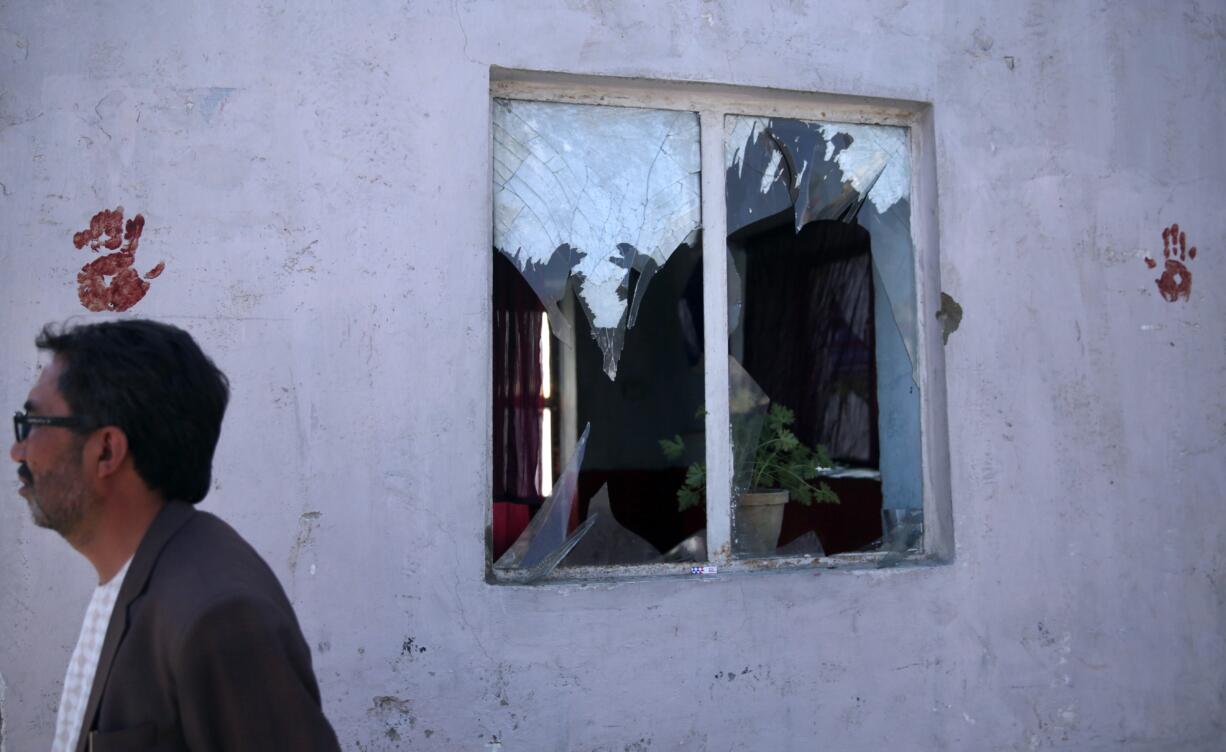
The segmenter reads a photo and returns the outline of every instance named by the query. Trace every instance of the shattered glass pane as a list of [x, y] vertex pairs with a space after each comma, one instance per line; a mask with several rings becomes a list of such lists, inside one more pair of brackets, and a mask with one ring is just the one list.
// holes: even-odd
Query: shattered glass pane
[[875, 548], [886, 555], [877, 562], [878, 568], [886, 568], [896, 566], [908, 556], [922, 551], [923, 527], [923, 518], [922, 509], [882, 509], [883, 537]]
[[[753, 457], [753, 477], [747, 487], [744, 468], [737, 464], [733, 538], [751, 537], [747, 525], [778, 525], [778, 532], [753, 532], [759, 538], [777, 534], [775, 555], [836, 553], [881, 546], [883, 509], [920, 509], [919, 392], [915, 375], [916, 307], [914, 256], [910, 235], [910, 170], [905, 127], [812, 122], [790, 119], [728, 116], [725, 156], [728, 234], [730, 354], [740, 366], [729, 370], [734, 404], [748, 379], [761, 390], [772, 411], [757, 439], [733, 432], [735, 463]], [[789, 488], [791, 500], [762, 524], [763, 512], [744, 505], [745, 490], [766, 476], [772, 488]], [[764, 474], [761, 468], [777, 466], [778, 472]]]
[[[728, 173], [728, 231], [730, 235], [788, 209], [797, 231], [813, 220], [859, 221], [874, 237], [872, 264], [882, 280], [884, 295], [904, 340], [910, 362], [915, 363], [916, 299], [909, 219], [911, 178], [907, 148], [907, 129], [901, 127], [730, 116], [730, 135], [724, 147]], [[860, 211], [867, 199], [871, 211]]]
[[594, 526], [564, 560], [568, 566], [593, 566], [658, 562], [662, 560], [660, 553], [642, 537], [619, 524], [612, 513], [608, 490], [606, 483], [589, 503], [588, 520], [594, 522]]
[[889, 550], [901, 553], [911, 550], [916, 550], [921, 546], [923, 529], [922, 510], [916, 509], [882, 509], [884, 536], [884, 546]]
[[702, 562], [707, 560], [707, 551], [706, 531], [705, 527], [684, 540], [665, 553], [663, 560], [670, 563]]
[[817, 536], [813, 530], [809, 530], [796, 538], [791, 542], [778, 548], [778, 556], [795, 557], [805, 556], [812, 557], [823, 557], [825, 553]]
[[588, 322], [581, 316], [576, 319], [576, 347], [561, 346], [552, 372], [554, 384], [573, 394], [573, 404], [564, 400], [558, 412], [563, 423], [573, 420], [592, 423], [592, 432], [580, 481], [580, 521], [603, 504], [597, 493], [605, 486], [611, 522], [650, 544], [650, 551], [635, 543], [618, 552], [605, 548], [605, 556], [563, 560], [562, 567], [582, 562], [592, 565], [651, 562], [706, 525], [704, 483], [689, 481], [705, 458], [703, 315], [702, 255], [699, 247], [682, 246], [658, 272], [639, 309], [639, 325], [627, 332], [616, 380], [610, 381], [603, 371], [601, 354], [587, 337]]
[[626, 330], [634, 326], [649, 282], [679, 246], [692, 243], [700, 225], [698, 118], [696, 113], [494, 99], [494, 246], [512, 261], [541, 300], [555, 336], [571, 343], [573, 322], [566, 319], [558, 306], [572, 285], [589, 323], [591, 335], [603, 352], [603, 368], [609, 379], [615, 379]]
[[557, 555], [564, 545], [568, 553], [579, 539], [568, 540], [568, 526], [578, 484], [579, 469], [582, 465], [590, 427], [587, 426], [574, 452], [551, 495], [513, 545], [496, 562], [495, 567], [502, 570], [521, 569], [530, 569], [550, 560], [554, 566], [566, 554]]
[[757, 447], [771, 399], [734, 357], [729, 357], [730, 421], [733, 450], [733, 488], [737, 493], [751, 489], [755, 458], [753, 449]]
[[[560, 567], [652, 563], [705, 528], [704, 487], [700, 481], [705, 450], [702, 255], [699, 206], [698, 122], [696, 113], [508, 100], [494, 100], [494, 467], [492, 551], [499, 564], [527, 567], [534, 556], [547, 565], [579, 529], [591, 528], [560, 560]], [[566, 510], [550, 501], [570, 477], [555, 470], [575, 452], [579, 426], [591, 426], [575, 482], [574, 504]], [[530, 556], [520, 532], [526, 527], [550, 538]]]

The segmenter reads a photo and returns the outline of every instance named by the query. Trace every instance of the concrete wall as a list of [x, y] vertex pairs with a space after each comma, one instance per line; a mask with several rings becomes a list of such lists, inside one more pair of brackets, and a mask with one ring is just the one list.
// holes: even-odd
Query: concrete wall
[[[1226, 7], [1221, 3], [914, 2], [553, 2], [283, 3], [80, 3], [6, 2], [0, 13], [0, 179], [3, 405], [20, 406], [36, 371], [32, 336], [43, 322], [86, 313], [77, 300], [76, 273], [91, 253], [71, 244], [96, 211], [121, 205], [148, 220], [135, 263], [141, 274], [165, 260], [165, 271], [130, 313], [170, 320], [191, 330], [231, 376], [235, 390], [206, 507], [228, 519], [266, 555], [292, 595], [314, 654], [328, 713], [348, 749], [663, 750], [942, 749], [1219, 750], [1226, 732], [1226, 576], [1222, 488], [1226, 486], [1226, 212], [1226, 76]], [[488, 72], [489, 65], [893, 97], [934, 102], [943, 286], [966, 312], [946, 348], [956, 561], [948, 566], [857, 574], [813, 572], [591, 586], [495, 587], [483, 582], [487, 488], [490, 198]], [[12, 483], [0, 511], [0, 680], [5, 750], [42, 749], [49, 739], [62, 675], [92, 583], [90, 567], [55, 536], [33, 528]], [[1177, 221], [1197, 248], [1190, 299], [1169, 303], [1158, 294], [1163, 228]]]

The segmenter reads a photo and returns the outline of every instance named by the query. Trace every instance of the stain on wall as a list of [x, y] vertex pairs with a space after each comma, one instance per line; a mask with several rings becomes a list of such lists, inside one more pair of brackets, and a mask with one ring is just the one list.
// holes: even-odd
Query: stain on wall
[[101, 210], [92, 217], [88, 228], [73, 235], [73, 244], [79, 250], [88, 245], [95, 254], [103, 249], [116, 252], [106, 254], [84, 265], [77, 276], [79, 301], [88, 311], [125, 311], [131, 308], [145, 296], [151, 286], [148, 281], [157, 278], [165, 268], [164, 262], [160, 262], [142, 277], [134, 268], [135, 255], [145, 224], [144, 215], [138, 214], [125, 222], [123, 206], [111, 210]]
[[[318, 526], [318, 521], [322, 515], [321, 511], [304, 511], [300, 516], [298, 531], [294, 542], [291, 547], [287, 563], [291, 577], [296, 573], [299, 560], [304, 550], [310, 547], [313, 533]], [[314, 566], [310, 574], [314, 574]]]
[[405, 732], [416, 727], [416, 718], [413, 713], [411, 700], [405, 699], [392, 695], [380, 695], [372, 698], [372, 703], [366, 714], [383, 725], [383, 735], [391, 742], [395, 743], [400, 742]]
[[[1185, 263], [1196, 258], [1198, 249], [1194, 246], [1188, 249], [1186, 235], [1176, 223], [1162, 230], [1164, 266], [1162, 276], [1154, 280], [1162, 297], [1169, 302], [1175, 302], [1181, 299], [1186, 300], [1190, 297], [1192, 278], [1191, 272]], [[1147, 256], [1144, 260], [1149, 268], [1156, 268], [1158, 262]]]
[[947, 344], [950, 334], [958, 329], [963, 315], [963, 310], [959, 303], [946, 293], [941, 292], [941, 304], [936, 314], [936, 319], [941, 323], [943, 344]]
[[401, 655], [411, 657], [415, 654], [425, 653], [428, 649], [424, 646], [416, 643], [415, 638], [410, 636], [405, 638], [401, 647]]

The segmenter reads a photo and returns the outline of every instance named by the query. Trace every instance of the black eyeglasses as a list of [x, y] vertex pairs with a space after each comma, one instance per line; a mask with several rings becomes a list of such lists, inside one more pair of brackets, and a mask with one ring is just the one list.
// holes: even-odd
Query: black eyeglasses
[[86, 423], [81, 416], [48, 416], [30, 415], [24, 412], [16, 412], [13, 417], [13, 421], [15, 436], [18, 443], [25, 441], [29, 435], [32, 426], [80, 427]]

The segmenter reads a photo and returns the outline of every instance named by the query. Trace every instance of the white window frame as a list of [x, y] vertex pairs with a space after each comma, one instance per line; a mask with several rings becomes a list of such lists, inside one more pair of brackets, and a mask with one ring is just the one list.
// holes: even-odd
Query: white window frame
[[[940, 303], [936, 174], [932, 105], [925, 102], [742, 87], [728, 85], [601, 77], [490, 68], [491, 117], [494, 98], [698, 112], [700, 128], [703, 251], [704, 344], [708, 354], [728, 351], [727, 269], [723, 243], [726, 238], [725, 151], [727, 115], [790, 118], [803, 120], [907, 127], [912, 180], [910, 220], [917, 303], [917, 369], [921, 398], [921, 464], [923, 499], [923, 551], [900, 558], [883, 553], [846, 553], [829, 556], [756, 559], [734, 558], [732, 547], [732, 454], [729, 413], [729, 376], [726, 358], [708, 357], [705, 372], [707, 498], [707, 565], [665, 563], [598, 567], [560, 567], [545, 581], [618, 579], [664, 575], [713, 575], [799, 568], [866, 569], [888, 563], [943, 563], [954, 558], [943, 343], [935, 313]], [[493, 570], [487, 539], [487, 575], [490, 582], [513, 583], [519, 579], [515, 574]], [[492, 530], [492, 505], [486, 500], [486, 530]], [[493, 452], [492, 437], [486, 453], [487, 463]], [[491, 145], [489, 186], [493, 186]], [[492, 197], [489, 209], [492, 247]]]

